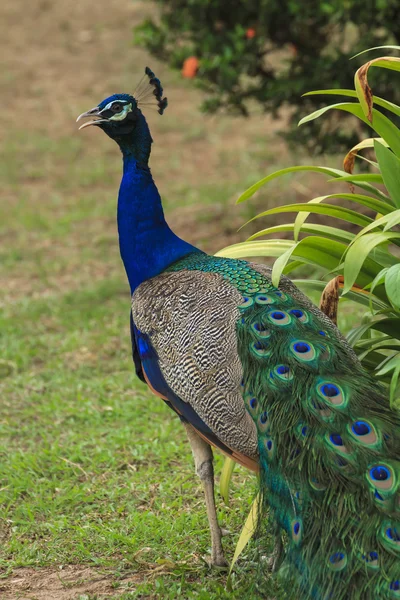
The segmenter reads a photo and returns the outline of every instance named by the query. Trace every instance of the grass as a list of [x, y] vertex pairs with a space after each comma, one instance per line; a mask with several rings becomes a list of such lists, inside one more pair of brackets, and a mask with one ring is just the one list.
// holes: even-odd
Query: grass
[[[125, 286], [118, 281], [107, 281], [74, 293], [60, 294], [55, 303], [53, 298], [31, 302], [21, 301], [3, 311], [1, 321], [3, 361], [13, 366], [13, 372], [0, 384], [3, 399], [1, 428], [1, 502], [4, 540], [0, 552], [0, 563], [6, 576], [15, 567], [87, 563], [111, 570], [116, 585], [127, 571], [171, 573], [157, 577], [152, 575], [125, 598], [139, 598], [150, 589], [161, 598], [177, 597], [185, 579], [184, 598], [192, 591], [195, 597], [223, 597], [224, 577], [210, 572], [200, 557], [208, 551], [209, 535], [200, 486], [193, 474], [193, 465], [184, 434], [175, 417], [163, 403], [149, 394], [145, 386], [134, 377], [129, 352], [129, 341], [126, 332], [128, 298]], [[238, 471], [232, 509], [219, 505], [220, 520], [232, 531], [237, 531], [255, 488], [251, 476]], [[227, 544], [228, 552], [232, 553], [234, 539], [232, 535]], [[203, 586], [209, 596], [197, 595]]]
[[[0, 205], [0, 587], [6, 600], [21, 598], [14, 574], [26, 583], [30, 600], [165, 599], [252, 599], [252, 582], [257, 571], [250, 550], [238, 564], [232, 593], [225, 590], [226, 574], [208, 568], [202, 557], [209, 552], [209, 534], [201, 486], [194, 473], [191, 454], [182, 428], [174, 414], [136, 379], [131, 361], [128, 318], [129, 293], [119, 256], [115, 223], [115, 202], [121, 169], [119, 152], [100, 131], [76, 133], [74, 118], [112, 91], [130, 90], [149, 58], [143, 51], [129, 48], [132, 27], [148, 8], [148, 3], [119, 2], [110, 12], [105, 0], [82, 0], [73, 12], [67, 3], [41, 3], [40, 8], [27, 5], [22, 14], [11, 0], [5, 0], [0, 8], [5, 67], [0, 78], [3, 124], [8, 126], [0, 138], [2, 191], [4, 199]], [[324, 183], [307, 175], [272, 183], [255, 201], [233, 209], [237, 194], [273, 169], [299, 162], [299, 157], [290, 157], [275, 133], [283, 124], [261, 115], [246, 122], [225, 116], [208, 118], [196, 111], [200, 100], [198, 93], [152, 60], [151, 64], [167, 88], [170, 105], [164, 118], [149, 115], [155, 143], [151, 163], [170, 223], [177, 233], [211, 253], [252, 233], [237, 233], [237, 227], [262, 209], [324, 193]], [[232, 533], [223, 540], [230, 558], [254, 493], [255, 479], [239, 466], [234, 473], [230, 508], [217, 498], [220, 522]], [[87, 581], [82, 565], [105, 577], [102, 589]], [[270, 580], [265, 592], [269, 598], [281, 598], [277, 584]], [[351, 309], [342, 312], [346, 329], [355, 317]], [[216, 455], [216, 472], [222, 467], [222, 458]], [[52, 593], [55, 573], [59, 589]], [[22, 39], [25, 64], [20, 62]]]

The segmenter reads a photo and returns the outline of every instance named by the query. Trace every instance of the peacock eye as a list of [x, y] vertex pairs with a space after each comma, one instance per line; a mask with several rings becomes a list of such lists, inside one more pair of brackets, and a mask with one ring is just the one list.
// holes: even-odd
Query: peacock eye
[[117, 103], [115, 103], [111, 106], [111, 110], [115, 113], [117, 113], [121, 112], [122, 108], [123, 108], [121, 104]]

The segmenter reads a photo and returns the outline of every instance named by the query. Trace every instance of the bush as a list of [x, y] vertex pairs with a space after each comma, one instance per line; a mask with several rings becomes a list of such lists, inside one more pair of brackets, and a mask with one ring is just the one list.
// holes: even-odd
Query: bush
[[[382, 57], [370, 61], [357, 71], [355, 79], [356, 91], [326, 90], [326, 94], [350, 96], [355, 102], [346, 101], [328, 106], [305, 117], [301, 122], [308, 123], [333, 109], [354, 115], [373, 129], [379, 137], [366, 139], [354, 146], [346, 155], [343, 169], [309, 166], [290, 167], [271, 174], [255, 184], [240, 197], [238, 203], [247, 200], [261, 187], [276, 177], [301, 170], [309, 170], [325, 174], [334, 182], [347, 182], [352, 188], [344, 192], [338, 190], [329, 195], [315, 198], [304, 204], [295, 204], [267, 210], [255, 218], [286, 212], [298, 213], [293, 222], [264, 229], [250, 237], [248, 241], [222, 250], [219, 254], [237, 258], [260, 256], [277, 256], [271, 278], [277, 286], [281, 273], [293, 271], [305, 264], [316, 266], [328, 275], [339, 275], [343, 281], [342, 295], [369, 308], [363, 323], [349, 332], [348, 339], [366, 368], [374, 372], [375, 376], [389, 385], [391, 401], [400, 408], [400, 173], [400, 131], [391, 120], [382, 114], [379, 108], [384, 108], [395, 116], [400, 116], [400, 107], [372, 94], [367, 78], [370, 67], [386, 68], [393, 75], [393, 70], [400, 71], [400, 58]], [[353, 174], [356, 158], [368, 160], [360, 154], [365, 148], [374, 150], [375, 160], [369, 161], [374, 173]], [[308, 223], [308, 217], [314, 214], [322, 214], [336, 219], [339, 223], [334, 226]], [[293, 240], [259, 239], [278, 232], [293, 232]], [[297, 283], [305, 288], [322, 290], [325, 284], [320, 281], [304, 280]], [[350, 202], [352, 209], [334, 204], [338, 198]], [[354, 233], [348, 231], [348, 223], [359, 230]], [[365, 206], [369, 209], [371, 216], [362, 213]], [[386, 186], [384, 191], [376, 185]]]
[[[200, 65], [195, 79], [210, 95], [203, 106], [206, 111], [214, 111], [226, 107], [246, 116], [251, 100], [256, 100], [264, 111], [275, 113], [283, 105], [290, 107], [292, 123], [296, 123], [300, 114], [315, 109], [322, 102], [314, 97], [307, 97], [299, 107], [299, 95], [308, 90], [326, 86], [351, 87], [354, 67], [349, 61], [352, 52], [384, 43], [400, 43], [400, 26], [398, 0], [312, 0], [305, 2], [294, 0], [238, 0], [233, 4], [224, 0], [157, 0], [162, 17], [145, 21], [136, 30], [136, 41], [146, 47], [156, 56], [181, 70], [186, 59], [194, 56]], [[327, 149], [334, 151], [355, 144], [356, 130], [345, 123], [340, 130], [330, 121], [320, 125], [310, 121], [300, 132], [292, 128], [287, 137], [320, 153]], [[379, 78], [380, 89], [387, 99], [400, 102], [400, 89], [395, 89], [387, 73], [382, 73]], [[195, 62], [189, 65], [188, 76], [195, 73]]]

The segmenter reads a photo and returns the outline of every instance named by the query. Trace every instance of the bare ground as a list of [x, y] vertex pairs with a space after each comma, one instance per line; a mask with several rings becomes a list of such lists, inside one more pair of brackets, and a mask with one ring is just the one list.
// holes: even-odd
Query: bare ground
[[[90, 593], [100, 599], [106, 599], [116, 598], [116, 589], [108, 573], [103, 570], [77, 565], [70, 565], [65, 567], [36, 569], [24, 568], [15, 570], [12, 576], [0, 585], [1, 600], [85, 600]], [[125, 589], [128, 584], [133, 585], [144, 578], [137, 574], [124, 578], [123, 583]]]

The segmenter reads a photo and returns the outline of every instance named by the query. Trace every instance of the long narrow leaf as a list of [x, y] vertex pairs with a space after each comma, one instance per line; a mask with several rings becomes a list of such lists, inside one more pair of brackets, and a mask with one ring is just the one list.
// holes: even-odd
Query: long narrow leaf
[[302, 261], [297, 260], [293, 260], [287, 264], [283, 270], [283, 274], [287, 275], [296, 269], [303, 266], [303, 265]]
[[[302, 96], [323, 95], [334, 95], [345, 96], [353, 98], [358, 98], [356, 91], [351, 89], [329, 89], [327, 90], [319, 90], [307, 92]], [[378, 105], [395, 114], [400, 117], [400, 106], [397, 105], [385, 99], [378, 97], [374, 95], [374, 104]]]
[[359, 154], [359, 151], [367, 148], [373, 148], [375, 140], [380, 141], [385, 144], [387, 143], [381, 138], [366, 138], [351, 148], [346, 155], [343, 162], [343, 166], [344, 170], [350, 174], [352, 174], [354, 168], [355, 160], [357, 156], [363, 159], [372, 164], [378, 168], [378, 165], [367, 159]]
[[397, 211], [394, 211], [388, 216], [386, 226], [385, 224], [384, 231], [386, 231], [392, 228], [400, 223], [400, 210], [395, 210]]
[[[329, 200], [334, 198], [341, 199], [356, 203], [371, 209], [375, 212], [380, 213], [385, 215], [393, 210], [393, 206], [387, 203], [365, 195], [353, 193], [336, 193], [328, 195], [324, 197]], [[338, 178], [339, 181], [342, 178]]]
[[348, 174], [344, 176], [329, 180], [332, 181], [337, 181], [341, 182], [341, 181], [353, 183], [364, 182], [371, 182], [380, 184], [384, 183], [382, 175], [379, 173], [361, 173], [359, 174]]
[[[336, 199], [342, 199], [357, 203], [372, 209], [376, 212], [384, 214], [390, 213], [393, 209], [391, 205], [371, 197], [359, 194], [351, 193], [353, 194], [343, 193], [329, 194], [331, 195], [322, 196], [312, 199], [308, 204], [322, 204], [325, 200]], [[301, 229], [303, 229], [303, 225], [311, 211], [309, 212], [299, 212], [295, 220], [294, 239], [297, 240]]]
[[385, 281], [385, 287], [387, 295], [392, 305], [398, 309], [400, 309], [400, 263], [393, 266], [386, 272]]
[[310, 171], [322, 173], [328, 175], [332, 177], [337, 177], [346, 173], [336, 169], [331, 169], [326, 167], [320, 166], [313, 166], [309, 165], [307, 166], [297, 166], [285, 168], [274, 172], [257, 182], [240, 195], [236, 203], [240, 203], [251, 197], [256, 191], [269, 182], [276, 178], [286, 174], [302, 171]]
[[297, 242], [292, 248], [290, 248], [279, 257], [278, 257], [274, 263], [271, 276], [272, 283], [275, 287], [279, 287], [279, 281], [283, 271], [291, 257], [293, 253], [301, 242]]
[[[284, 175], [304, 171], [308, 171], [325, 174], [333, 178], [337, 178], [349, 175], [345, 171], [337, 169], [328, 168], [323, 166], [303, 165], [299, 166], [289, 167], [274, 172], [265, 177], [254, 184], [244, 192], [243, 192], [235, 203], [240, 203], [246, 200], [252, 196], [262, 187], [274, 179]], [[372, 194], [378, 198], [385, 202], [390, 202], [390, 200], [383, 192], [366, 182], [361, 181], [357, 182], [357, 186]]]
[[230, 483], [233, 471], [236, 463], [232, 458], [226, 457], [224, 463], [220, 478], [220, 487], [219, 485], [220, 492], [225, 504], [229, 507], [229, 491]]
[[382, 232], [378, 233], [369, 233], [361, 237], [349, 247], [344, 263], [344, 280], [345, 278], [344, 293], [346, 293], [353, 286], [359, 274], [363, 264], [373, 248], [384, 243], [388, 243], [393, 239], [400, 239], [400, 233], [398, 234], [390, 232]]
[[355, 55], [351, 57], [351, 60], [363, 54], [373, 51], [378, 50], [389, 49], [396, 50], [400, 51], [400, 46], [392, 45], [381, 45], [383, 46], [374, 47], [361, 51]]
[[[369, 292], [370, 290], [371, 298], [375, 289], [378, 285], [382, 285], [384, 282], [386, 274], [388, 268], [383, 268], [373, 280], [369, 287]], [[373, 308], [371, 300], [369, 305], [371, 313], [373, 312]]]
[[[372, 320], [357, 327], [350, 331], [347, 336], [347, 340], [352, 347], [360, 340], [365, 333], [372, 329], [385, 334], [393, 338], [400, 339], [400, 319], [391, 317], [377, 320]], [[383, 370], [381, 374], [384, 374]]]
[[380, 369], [377, 373], [377, 375], [385, 374], [393, 370], [397, 367], [400, 362], [400, 353], [393, 356], [387, 358], [384, 362]]
[[284, 212], [306, 212], [326, 215], [351, 223], [362, 226], [365, 226], [372, 222], [372, 219], [355, 211], [344, 207], [323, 203], [319, 204], [303, 203], [299, 203], [274, 208], [260, 213], [245, 223], [243, 227], [256, 219], [275, 214], [280, 214]]
[[[319, 235], [339, 241], [350, 242], [354, 239], [355, 235], [347, 231], [329, 226], [317, 224], [306, 224], [302, 226], [302, 232]], [[260, 237], [282, 232], [290, 231], [294, 231], [295, 223], [288, 223], [286, 224], [278, 225], [267, 228], [255, 233], [246, 240], [251, 241]]]
[[222, 256], [230, 258], [248, 258], [260, 256], [276, 257], [279, 256], [294, 244], [294, 241], [284, 240], [256, 240], [254, 241], [237, 243], [222, 249], [215, 254], [217, 256]]
[[[299, 212], [295, 218], [294, 227], [294, 237], [295, 241], [298, 241], [300, 232], [305, 222], [311, 213], [309, 212]], [[327, 197], [321, 196], [322, 197], [315, 198], [309, 201], [310, 204], [318, 204], [323, 202]]]
[[[378, 228], [382, 228], [383, 226], [387, 225], [388, 222], [395, 223], [397, 219], [400, 219], [400, 209], [376, 219], [360, 231], [354, 238], [352, 243], [355, 243], [359, 238], [368, 233], [374, 229]], [[386, 230], [386, 226], [384, 230]]]
[[[400, 160], [387, 148], [376, 140], [374, 146], [376, 155], [379, 165], [384, 183], [396, 207], [400, 209]], [[400, 136], [400, 130], [399, 132], [399, 138]]]
[[396, 155], [400, 157], [400, 138], [397, 127], [384, 115], [374, 108], [372, 110], [372, 121], [370, 122], [364, 114], [360, 105], [355, 103], [339, 103], [330, 106], [324, 107], [303, 118], [299, 123], [299, 125], [309, 122], [321, 116], [330, 110], [335, 109], [341, 110], [352, 114], [357, 117], [375, 130], [377, 134], [385, 140]]
[[400, 71], [400, 58], [394, 57], [378, 57], [380, 58], [373, 59], [364, 64], [356, 71], [354, 80], [355, 82], [355, 87], [359, 101], [365, 115], [370, 123], [372, 121], [373, 96], [372, 91], [368, 83], [368, 72], [371, 67], [379, 67], [393, 70]]
[[389, 318], [383, 319], [378, 321], [374, 323], [372, 328], [377, 331], [381, 332], [396, 338], [400, 340], [400, 319], [396, 318]]
[[395, 397], [399, 379], [400, 371], [400, 361], [399, 359], [399, 363], [395, 369], [393, 374], [392, 377], [389, 390], [389, 396], [390, 402], [393, 407], [398, 404]]
[[230, 566], [228, 578], [230, 576], [233, 568], [240, 555], [253, 535], [256, 529], [257, 523], [257, 517], [259, 509], [260, 495], [258, 494], [253, 502], [252, 506], [243, 528], [236, 546], [233, 558]]

